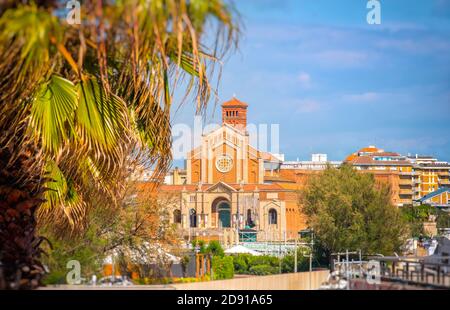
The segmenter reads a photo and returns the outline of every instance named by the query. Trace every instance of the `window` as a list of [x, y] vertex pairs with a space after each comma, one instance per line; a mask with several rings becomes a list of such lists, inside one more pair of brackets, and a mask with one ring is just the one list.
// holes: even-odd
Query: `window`
[[191, 209], [189, 213], [190, 225], [190, 227], [194, 227], [193, 228], [197, 227], [197, 215], [195, 210], [193, 209]]
[[269, 225], [276, 225], [277, 223], [277, 211], [274, 209], [270, 209], [269, 212]]
[[216, 159], [216, 169], [220, 172], [224, 173], [228, 172], [232, 169], [233, 165], [233, 161], [231, 157], [227, 155], [222, 155]]
[[181, 211], [179, 209], [175, 209], [177, 210], [174, 210], [173, 215], [173, 219], [174, 223], [181, 224], [181, 220], [182, 216], [181, 215]]
[[253, 210], [249, 209], [248, 208], [247, 213], [246, 225], [250, 227], [251, 228], [255, 226], [254, 222], [252, 218], [252, 211]]

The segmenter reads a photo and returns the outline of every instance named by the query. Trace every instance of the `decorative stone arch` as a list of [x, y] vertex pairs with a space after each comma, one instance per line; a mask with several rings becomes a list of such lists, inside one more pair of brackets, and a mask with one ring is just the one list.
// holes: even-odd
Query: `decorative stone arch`
[[227, 228], [231, 227], [231, 204], [230, 200], [226, 198], [221, 196], [221, 197], [216, 198], [213, 202], [211, 206], [212, 221], [212, 225], [213, 227], [222, 228]]
[[[284, 201], [276, 200], [269, 201], [265, 200], [266, 201], [262, 201], [263, 205], [260, 210], [263, 212], [261, 221], [259, 225], [262, 230], [264, 230], [264, 236], [269, 240], [282, 240], [284, 232], [286, 234], [286, 206]], [[269, 224], [269, 210], [272, 209], [276, 210], [277, 216], [277, 224]]]

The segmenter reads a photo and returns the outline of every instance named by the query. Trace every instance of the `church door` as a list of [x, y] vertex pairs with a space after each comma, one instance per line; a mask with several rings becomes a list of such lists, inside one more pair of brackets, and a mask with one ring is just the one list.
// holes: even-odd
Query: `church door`
[[231, 227], [231, 213], [230, 206], [228, 202], [221, 202], [218, 207], [219, 223], [219, 227], [223, 228], [227, 228]]

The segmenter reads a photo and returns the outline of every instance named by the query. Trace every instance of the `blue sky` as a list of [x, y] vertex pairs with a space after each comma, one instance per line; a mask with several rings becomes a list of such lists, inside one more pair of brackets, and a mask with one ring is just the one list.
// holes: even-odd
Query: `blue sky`
[[[249, 104], [248, 121], [252, 123], [280, 123], [280, 151], [285, 154], [287, 159], [309, 159], [311, 153], [327, 153], [330, 159], [341, 160], [347, 155], [367, 145], [376, 145], [387, 150], [403, 153], [432, 154], [443, 160], [450, 160], [450, 0], [381, 0], [382, 25], [368, 25], [366, 21], [367, 9], [365, 0], [238, 0], [234, 2], [241, 15], [244, 27], [239, 50], [225, 61], [218, 93], [220, 102], [230, 99], [235, 93], [237, 98]], [[194, 109], [192, 105], [184, 105], [174, 116], [174, 122], [192, 123]], [[207, 121], [220, 122], [219, 108], [212, 103], [208, 109]]]

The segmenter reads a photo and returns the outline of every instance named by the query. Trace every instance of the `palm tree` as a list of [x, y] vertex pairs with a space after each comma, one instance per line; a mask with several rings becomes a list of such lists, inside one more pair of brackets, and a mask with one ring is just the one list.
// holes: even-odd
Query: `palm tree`
[[238, 34], [236, 15], [231, 5], [219, 0], [97, 0], [83, 1], [80, 25], [68, 25], [62, 10], [66, 1], [4, 1], [0, 6], [0, 169], [0, 289], [33, 288], [39, 286], [45, 270], [38, 259], [42, 251], [39, 246], [45, 239], [36, 235], [37, 224], [52, 228], [61, 233], [73, 233], [83, 227], [85, 214], [91, 207], [117, 207], [119, 197], [124, 194], [123, 181], [129, 173], [130, 162], [154, 168], [156, 180], [168, 168], [171, 158], [170, 109], [175, 88], [185, 98], [194, 98], [197, 112], [202, 112], [214, 91], [209, 83], [219, 60], [236, 45]]

